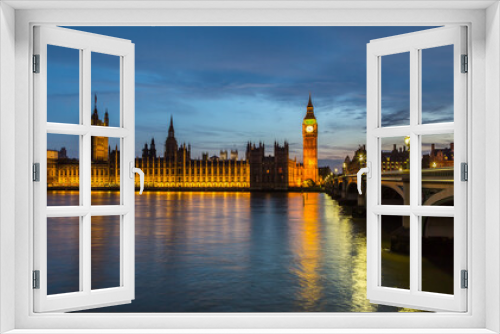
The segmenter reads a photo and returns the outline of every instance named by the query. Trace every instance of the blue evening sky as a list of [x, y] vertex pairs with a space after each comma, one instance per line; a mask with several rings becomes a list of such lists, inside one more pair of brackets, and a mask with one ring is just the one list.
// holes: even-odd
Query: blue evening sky
[[[272, 154], [273, 142], [287, 140], [290, 144], [290, 156], [302, 160], [302, 144], [301, 123], [306, 111], [308, 96], [311, 92], [319, 127], [319, 165], [339, 168], [345, 157], [366, 142], [366, 44], [371, 40], [421, 30], [428, 27], [78, 27], [73, 29], [127, 39], [136, 44], [136, 154], [140, 156], [142, 147], [154, 137], [158, 154], [162, 156], [170, 118], [173, 114], [177, 141], [192, 144], [192, 157], [197, 157], [206, 151], [218, 155], [221, 149], [238, 149], [240, 158], [244, 158], [246, 141], [265, 142], [267, 154]], [[78, 52], [50, 46], [48, 64], [48, 121], [78, 123]], [[453, 121], [453, 74], [450, 60], [454, 50], [450, 46], [423, 51], [423, 122]], [[401, 54], [382, 58], [383, 125], [401, 125], [409, 123], [409, 55]], [[102, 120], [106, 108], [110, 112], [110, 126], [118, 126], [119, 90], [119, 61], [115, 56], [92, 54], [92, 108], [97, 93], [97, 107]], [[77, 156], [76, 146], [59, 138], [57, 142], [49, 140], [48, 147], [55, 150], [66, 144], [69, 156]]]

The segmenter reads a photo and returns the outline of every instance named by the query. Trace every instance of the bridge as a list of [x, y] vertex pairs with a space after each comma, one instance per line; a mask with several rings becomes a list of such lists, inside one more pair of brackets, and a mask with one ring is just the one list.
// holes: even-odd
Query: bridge
[[[454, 189], [453, 185], [454, 179], [454, 170], [451, 166], [444, 168], [430, 168], [422, 170], [422, 201], [423, 205], [431, 205], [452, 206]], [[382, 204], [389, 205], [402, 205], [409, 204], [410, 179], [409, 170], [383, 172], [381, 176], [382, 184], [381, 183]], [[326, 185], [326, 190], [332, 197], [337, 199], [341, 202], [361, 207], [366, 205], [365, 191], [359, 196], [357, 189], [357, 174], [348, 174], [335, 176]], [[363, 175], [362, 185], [362, 189], [366, 189], [366, 175]]]
[[[454, 206], [454, 170], [451, 166], [446, 168], [430, 168], [422, 170], [422, 204], [427, 205]], [[363, 175], [362, 185], [363, 195], [359, 194], [357, 190], [357, 174], [352, 174], [335, 176], [326, 182], [325, 189], [328, 194], [342, 205], [351, 206], [353, 218], [360, 218], [365, 217], [366, 207], [366, 175]], [[422, 228], [423, 238], [429, 257], [444, 250], [450, 252], [453, 248], [453, 218], [439, 217], [425, 217]], [[410, 196], [410, 179], [409, 170], [383, 172], [381, 176], [381, 183], [382, 204], [389, 205], [408, 205]], [[407, 253], [409, 249], [409, 217], [391, 217], [399, 228], [391, 231], [390, 250]]]

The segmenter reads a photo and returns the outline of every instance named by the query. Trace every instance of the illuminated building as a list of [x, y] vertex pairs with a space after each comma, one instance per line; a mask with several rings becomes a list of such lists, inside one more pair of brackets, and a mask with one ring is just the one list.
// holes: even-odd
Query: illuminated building
[[[145, 189], [227, 189], [231, 188], [257, 190], [286, 190], [303, 186], [305, 181], [319, 182], [317, 160], [317, 142], [318, 128], [310, 96], [307, 111], [302, 126], [304, 149], [304, 159], [307, 163], [307, 168], [296, 160], [289, 158], [289, 145], [286, 141], [282, 144], [274, 142], [274, 155], [265, 155], [264, 143], [254, 144], [248, 141], [244, 159], [238, 159], [238, 150], [220, 150], [220, 156], [211, 156], [207, 153], [203, 153], [201, 158], [192, 159], [191, 154], [191, 146], [184, 143], [179, 145], [176, 139], [172, 116], [169, 125], [163, 156], [159, 156], [154, 138], [142, 148], [142, 156], [135, 159], [135, 166], [145, 173]], [[91, 185], [93, 189], [119, 188], [120, 180], [120, 152], [118, 147], [110, 149], [108, 137], [92, 137]], [[49, 188], [79, 188], [79, 160], [67, 158], [64, 147], [59, 151], [47, 150], [47, 172]], [[107, 110], [102, 121], [95, 105], [91, 125], [109, 126], [109, 116]], [[135, 185], [139, 187], [139, 176], [136, 174]]]
[[454, 143], [450, 143], [449, 148], [437, 149], [435, 148], [435, 144], [431, 144], [431, 149], [429, 153], [423, 156], [422, 165], [423, 168], [435, 168], [454, 167]]
[[[165, 188], [169, 189], [176, 188], [248, 188], [250, 183], [250, 171], [248, 162], [245, 160], [238, 160], [238, 155], [237, 151], [231, 151], [231, 159], [227, 159], [227, 151], [222, 151], [226, 155], [222, 157], [213, 156], [209, 158], [208, 153], [203, 153], [201, 159], [191, 159], [191, 146], [184, 144], [178, 145], [173, 124], [173, 118], [171, 117], [168, 132], [168, 136], [165, 142], [165, 150], [163, 158], [157, 156], [154, 138], [149, 145], [145, 144], [143, 149], [142, 158], [136, 158], [135, 166], [142, 169], [145, 175], [145, 188]], [[139, 178], [136, 176], [136, 185], [139, 186]]]
[[[393, 150], [383, 150], [381, 153], [381, 172], [401, 171], [409, 168], [410, 151], [407, 149], [408, 143], [398, 148], [396, 144], [393, 144]], [[454, 165], [454, 143], [450, 143], [448, 148], [435, 149], [435, 144], [431, 144], [431, 148], [428, 154], [422, 154], [422, 169], [453, 167]], [[352, 159], [348, 156], [346, 156], [343, 166], [343, 174], [356, 174], [360, 168], [364, 167], [366, 154], [366, 149], [365, 145], [361, 145], [354, 153]]]
[[311, 94], [310, 93], [307, 108], [307, 112], [302, 123], [303, 149], [304, 181], [311, 180], [315, 184], [319, 181], [318, 172], [317, 144], [318, 134], [318, 125], [314, 113], [314, 109], [311, 98]]
[[409, 169], [409, 152], [404, 145], [398, 149], [396, 144], [393, 144], [393, 151], [382, 151], [382, 156], [381, 160], [382, 166], [382, 172], [397, 171], [403, 170], [405, 169]]

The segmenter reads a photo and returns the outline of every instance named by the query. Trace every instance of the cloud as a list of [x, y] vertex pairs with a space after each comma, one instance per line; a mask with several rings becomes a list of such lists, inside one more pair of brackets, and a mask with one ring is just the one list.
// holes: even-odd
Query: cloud
[[409, 109], [400, 109], [398, 110], [385, 112], [385, 110], [382, 110], [382, 126], [390, 126], [405, 125], [409, 125], [410, 123], [410, 113]]

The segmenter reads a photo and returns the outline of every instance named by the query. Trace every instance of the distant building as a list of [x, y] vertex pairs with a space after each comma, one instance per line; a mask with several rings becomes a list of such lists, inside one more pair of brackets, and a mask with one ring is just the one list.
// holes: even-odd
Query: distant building
[[343, 174], [354, 174], [358, 172], [360, 168], [362, 168], [366, 166], [366, 146], [364, 145], [360, 145], [356, 151], [354, 153], [352, 159], [348, 156], [346, 156], [346, 157], [343, 164], [343, 171], [342, 169]]
[[[398, 148], [395, 143], [392, 150], [383, 150], [381, 153], [381, 168], [382, 172], [386, 172], [407, 169], [409, 161], [409, 152], [406, 148], [406, 146]], [[347, 155], [344, 161], [343, 168], [343, 174], [356, 174], [360, 168], [366, 167], [367, 152], [365, 145], [360, 145], [351, 158]]]
[[[398, 148], [396, 144], [393, 144], [393, 150], [383, 150], [381, 153], [381, 168], [382, 172], [400, 171], [409, 168], [410, 156], [410, 152], [405, 145]], [[422, 169], [436, 168], [453, 167], [454, 165], [454, 143], [450, 143], [449, 148], [437, 149], [435, 148], [435, 144], [431, 144], [431, 149], [429, 153], [422, 156]], [[361, 145], [353, 154], [352, 159], [347, 155], [343, 164], [343, 174], [356, 174], [359, 169], [366, 166], [366, 149], [365, 145]]]
[[449, 148], [439, 149], [435, 149], [435, 144], [431, 144], [431, 151], [427, 154], [423, 156], [422, 163], [422, 168], [435, 168], [454, 167], [454, 143], [450, 143]]
[[409, 169], [409, 149], [408, 151], [405, 145], [399, 148], [398, 149], [396, 144], [393, 144], [393, 149], [390, 151], [382, 151], [381, 168], [383, 172], [396, 171], [400, 170]]

